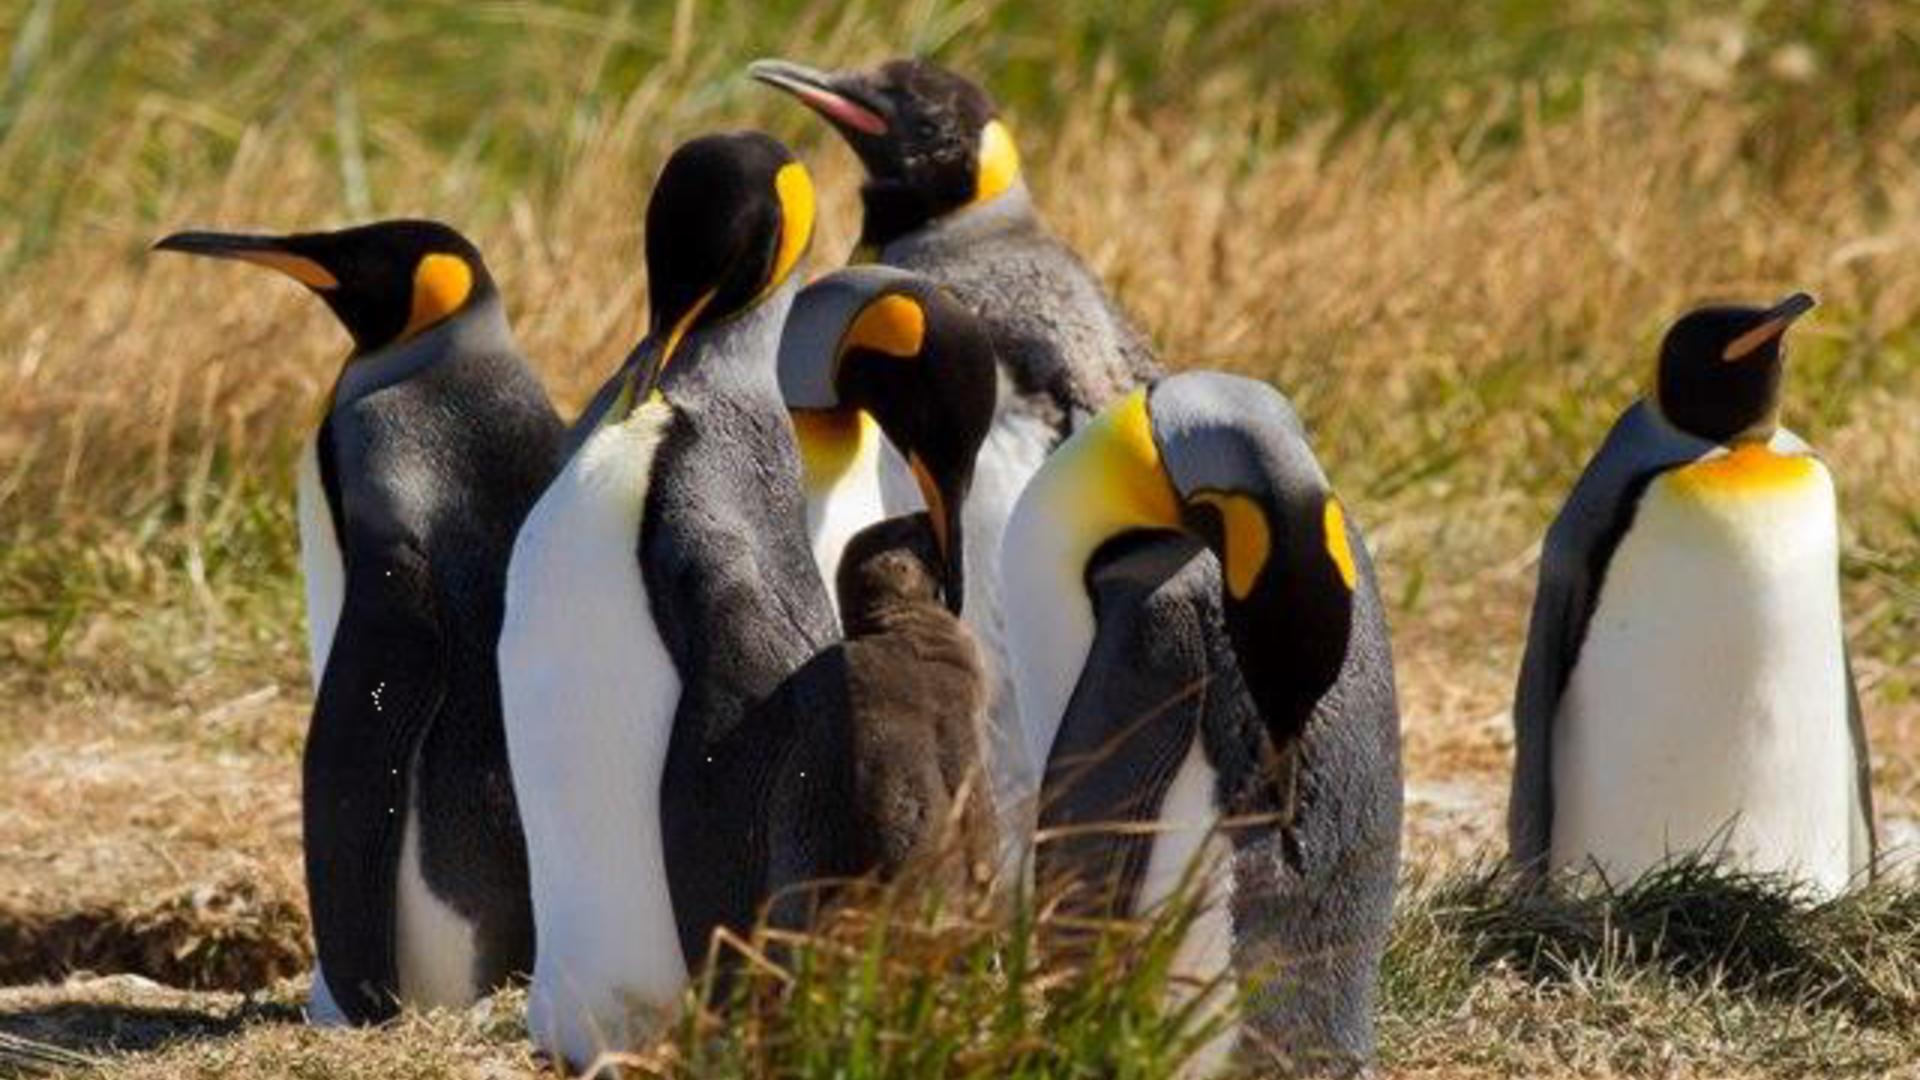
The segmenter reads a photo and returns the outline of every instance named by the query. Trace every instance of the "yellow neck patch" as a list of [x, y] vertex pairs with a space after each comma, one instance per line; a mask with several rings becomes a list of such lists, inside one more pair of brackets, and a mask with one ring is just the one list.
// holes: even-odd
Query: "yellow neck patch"
[[810, 176], [804, 166], [798, 162], [789, 162], [781, 167], [776, 174], [774, 184], [782, 215], [782, 231], [773, 267], [768, 280], [767, 289], [777, 288], [794, 269], [804, 254], [812, 238], [816, 211], [815, 192]]
[[976, 189], [973, 200], [977, 203], [991, 199], [1003, 193], [1012, 186], [1019, 176], [1020, 168], [1019, 154], [1009, 130], [1002, 121], [996, 119], [988, 122], [981, 132], [976, 173]]
[[1220, 512], [1225, 550], [1221, 555], [1229, 592], [1235, 600], [1245, 600], [1270, 557], [1272, 544], [1270, 527], [1266, 515], [1257, 502], [1244, 494], [1208, 491], [1194, 495], [1192, 502], [1214, 506]]
[[1357, 582], [1357, 570], [1347, 531], [1343, 508], [1337, 498], [1328, 495], [1323, 512], [1323, 527], [1327, 551], [1347, 588], [1352, 592]]
[[1066, 456], [1060, 474], [1070, 505], [1069, 519], [1087, 530], [1095, 548], [1109, 537], [1132, 528], [1181, 529], [1180, 502], [1168, 476], [1153, 436], [1145, 389], [1139, 389], [1109, 406], [1056, 453]]
[[1814, 475], [1815, 460], [1807, 456], [1777, 454], [1764, 444], [1755, 442], [1737, 444], [1729, 453], [1693, 463], [1667, 473], [1667, 480], [1677, 492], [1700, 497], [1770, 493], [1805, 482]]
[[795, 409], [790, 411], [803, 466], [803, 481], [808, 492], [819, 492], [833, 487], [868, 449], [876, 444], [880, 434], [877, 423], [864, 411], [850, 407], [830, 409]]
[[288, 252], [268, 250], [243, 250], [234, 252], [234, 257], [249, 262], [276, 270], [313, 289], [327, 290], [339, 287], [338, 279], [320, 263], [310, 258]]
[[454, 255], [435, 253], [422, 258], [415, 269], [409, 318], [398, 339], [404, 340], [443, 320], [457, 311], [467, 302], [473, 286], [473, 272], [466, 260]]
[[911, 297], [895, 293], [885, 295], [863, 308], [850, 327], [842, 342], [842, 352], [855, 348], [864, 348], [902, 359], [918, 356], [923, 345], [925, 330], [925, 313], [920, 304]]

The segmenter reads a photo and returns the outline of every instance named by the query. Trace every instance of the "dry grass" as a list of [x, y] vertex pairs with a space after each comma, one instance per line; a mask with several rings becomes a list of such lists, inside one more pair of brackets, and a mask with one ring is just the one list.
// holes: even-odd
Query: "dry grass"
[[[824, 209], [813, 267], [838, 263], [854, 236], [853, 160], [797, 111], [738, 76], [757, 52], [860, 59], [970, 25], [1006, 28], [949, 52], [1008, 87], [1031, 179], [1052, 221], [1117, 289], [1177, 365], [1226, 366], [1270, 377], [1303, 407], [1326, 464], [1375, 546], [1396, 629], [1411, 787], [1410, 853], [1438, 866], [1495, 843], [1507, 759], [1505, 716], [1542, 528], [1604, 428], [1639, 389], [1664, 322], [1695, 299], [1814, 290], [1824, 305], [1795, 336], [1787, 419], [1829, 454], [1842, 488], [1847, 612], [1876, 754], [1882, 814], [1909, 823], [1920, 808], [1920, 110], [1912, 107], [1910, 8], [1894, 0], [1831, 8], [1777, 0], [1743, 23], [1669, 18], [1620, 40], [1609, 27], [1640, 22], [1597, 0], [1567, 9], [1614, 52], [1571, 68], [1497, 53], [1495, 77], [1413, 71], [1397, 99], [1372, 68], [1357, 90], [1306, 53], [1326, 28], [1295, 20], [1279, 45], [1215, 15], [1167, 19], [1164, 41], [1072, 46], [1050, 18], [993, 5], [888, 10], [795, 3], [771, 33], [743, 10], [684, 4], [641, 17], [530, 3], [475, 16], [514, 40], [487, 45], [528, 92], [494, 98], [481, 80], [409, 97], [404, 71], [380, 68], [357, 105], [315, 43], [420, 41], [420, 65], [459, 69], [460, 48], [407, 21], [446, 18], [321, 6], [310, 20], [247, 13], [258, 54], [238, 60], [211, 6], [169, 23], [134, 3], [41, 65], [53, 90], [38, 94], [16, 71], [0, 87], [0, 209], [0, 284], [0, 932], [97, 914], [35, 968], [97, 967], [161, 941], [168, 978], [222, 986], [221, 949], [259, 948], [278, 975], [301, 961], [295, 775], [305, 687], [289, 485], [293, 450], [345, 347], [329, 317], [295, 289], [250, 271], [146, 255], [145, 243], [178, 225], [309, 228], [374, 213], [439, 215], [469, 231], [487, 253], [524, 343], [554, 393], [570, 407], [619, 359], [645, 318], [639, 226], [647, 179], [674, 142], [702, 129], [760, 124], [791, 138], [816, 173]], [[1583, 976], [1548, 989], [1496, 964], [1444, 1011], [1407, 1011], [1388, 1030], [1391, 1063], [1421, 1076], [1458, 1070], [1771, 1073], [1845, 1041], [1846, 1016], [1695, 993], [1643, 973]], [[120, 1075], [213, 1075], [244, 1067], [337, 1074], [510, 1074], [530, 1064], [499, 1014], [413, 1019], [390, 1037], [306, 1033], [274, 1025], [168, 1052]], [[113, 45], [159, 71], [230, 63], [217, 96], [122, 88], [115, 107], [86, 110], [80, 76]], [[1337, 3], [1325, 17], [1379, 46], [1395, 28]], [[143, 933], [198, 905], [223, 913], [166, 938]], [[0, 16], [20, 52], [38, 2]], [[1260, 62], [1192, 67], [1230, 55], [1237, 34]], [[1891, 1061], [1875, 1033], [1856, 1063]]]

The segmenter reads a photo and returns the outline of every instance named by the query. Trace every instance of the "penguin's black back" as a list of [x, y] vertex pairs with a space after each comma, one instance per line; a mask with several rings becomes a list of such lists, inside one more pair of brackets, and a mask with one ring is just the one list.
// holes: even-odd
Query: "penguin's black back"
[[[431, 892], [476, 926], [480, 985], [490, 986], [531, 968], [533, 939], [524, 845], [508, 769], [494, 652], [503, 615], [506, 566], [518, 527], [556, 470], [563, 425], [520, 356], [505, 349], [452, 351], [410, 375], [334, 409], [319, 444], [331, 454], [329, 493], [343, 543], [348, 592], [320, 691], [306, 764], [309, 881], [328, 982], [351, 1018], [365, 1020], [389, 1015], [393, 961], [394, 892], [401, 826], [410, 803], [419, 808], [421, 872]], [[348, 794], [365, 801], [357, 808], [329, 815], [323, 802]], [[335, 824], [366, 815], [374, 817], [339, 833]]]

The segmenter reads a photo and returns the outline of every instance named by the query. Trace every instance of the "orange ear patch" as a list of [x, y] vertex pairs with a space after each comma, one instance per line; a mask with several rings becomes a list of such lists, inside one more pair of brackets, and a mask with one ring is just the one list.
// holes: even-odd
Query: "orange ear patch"
[[843, 351], [858, 347], [900, 358], [912, 358], [920, 353], [924, 340], [926, 318], [921, 305], [910, 297], [894, 293], [885, 295], [866, 306], [855, 319], [842, 342]]
[[399, 336], [404, 340], [443, 320], [457, 311], [465, 304], [472, 291], [474, 278], [473, 272], [466, 260], [456, 255], [436, 253], [422, 257], [415, 270], [409, 320]]

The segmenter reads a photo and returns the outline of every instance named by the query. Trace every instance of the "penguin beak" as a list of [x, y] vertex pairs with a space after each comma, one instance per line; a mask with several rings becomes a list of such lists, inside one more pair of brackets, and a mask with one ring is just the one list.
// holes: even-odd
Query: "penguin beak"
[[245, 261], [277, 270], [311, 289], [328, 290], [338, 288], [340, 283], [335, 274], [317, 260], [292, 250], [292, 240], [283, 237], [194, 231], [174, 233], [158, 241], [152, 248], [157, 251], [172, 251], [208, 257]]
[[829, 74], [799, 64], [777, 59], [762, 59], [749, 65], [749, 73], [754, 79], [790, 94], [843, 131], [877, 137], [884, 136], [890, 131], [884, 108], [861, 86], [858, 76]]
[[965, 488], [955, 483], [941, 483], [919, 453], [915, 451], [909, 454], [909, 464], [928, 508], [929, 519], [944, 565], [943, 591], [948, 611], [960, 615], [964, 599], [964, 553], [962, 545], [961, 513], [965, 497]]
[[1798, 319], [1817, 306], [1812, 295], [1797, 291], [1766, 312], [1760, 324], [1731, 341], [1724, 349], [1722, 359], [1729, 362], [1742, 360], [1757, 353], [1765, 344], [1778, 338]]
[[663, 332], [657, 329], [645, 336], [630, 354], [626, 365], [631, 371], [628, 388], [611, 414], [624, 417], [651, 397], [668, 365], [690, 331], [719, 292], [716, 287], [703, 294]]

